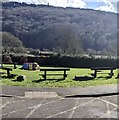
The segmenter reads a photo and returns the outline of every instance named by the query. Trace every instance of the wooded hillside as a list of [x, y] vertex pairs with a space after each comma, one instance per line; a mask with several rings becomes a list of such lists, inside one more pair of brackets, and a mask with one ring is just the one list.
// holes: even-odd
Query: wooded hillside
[[64, 8], [42, 5], [29, 5], [25, 3], [9, 2], [11, 3], [3, 3], [2, 6], [2, 27], [3, 31], [9, 32], [11, 33], [20, 39], [26, 47], [33, 48], [37, 48], [41, 50], [46, 49], [53, 51], [55, 51], [66, 54], [77, 54], [85, 51], [86, 52], [91, 53], [112, 54], [116, 54], [117, 49], [116, 45], [117, 45], [117, 23], [116, 15], [115, 13], [111, 13], [105, 12], [86, 9], [72, 8]]

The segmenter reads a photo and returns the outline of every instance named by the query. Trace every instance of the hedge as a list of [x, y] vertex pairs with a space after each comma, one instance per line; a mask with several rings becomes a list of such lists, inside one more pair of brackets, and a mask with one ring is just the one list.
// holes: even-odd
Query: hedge
[[[36, 62], [41, 66], [49, 66], [64, 67], [80, 68], [100, 67], [119, 67], [119, 63], [118, 65], [119, 62], [117, 62], [117, 59], [105, 58], [106, 59], [102, 58], [95, 58], [79, 57], [63, 56], [55, 56], [47, 57], [43, 57], [35, 56], [37, 57], [28, 56], [26, 57], [28, 60], [28, 62]], [[17, 56], [11, 55], [12, 62], [17, 62], [19, 64], [23, 64], [23, 62], [21, 62], [25, 56]]]

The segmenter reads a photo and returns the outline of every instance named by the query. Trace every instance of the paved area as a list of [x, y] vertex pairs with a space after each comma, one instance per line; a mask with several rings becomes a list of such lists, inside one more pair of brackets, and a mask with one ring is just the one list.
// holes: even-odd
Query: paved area
[[92, 98], [94, 97], [82, 98], [52, 98], [27, 98], [9, 97], [3, 97], [2, 99], [2, 103], [1, 107], [2, 111], [2, 118], [117, 118], [117, 112], [118, 108], [117, 103], [117, 96], [109, 96], [107, 97], [98, 97]]
[[[1, 117], [4, 118], [118, 118], [118, 114], [117, 114], [119, 110], [117, 104], [118, 92], [117, 85], [115, 88], [112, 84], [112, 86], [97, 86], [97, 90], [97, 91], [92, 91], [96, 89], [95, 87], [82, 88], [76, 87], [78, 88], [64, 88], [66, 89], [60, 88], [51, 88], [53, 89], [47, 88], [33, 88], [17, 87], [13, 87], [3, 86], [4, 88], [3, 89], [4, 95], [8, 93], [11, 96], [1, 96], [2, 102], [0, 106], [0, 108], [2, 111]], [[100, 96], [92, 96], [96, 94], [100, 94]], [[88, 91], [89, 92], [85, 95], [86, 91]], [[8, 91], [6, 90], [12, 90], [10, 91], [6, 92]], [[98, 89], [100, 88], [102, 90], [99, 90]], [[80, 91], [80, 90], [84, 90], [85, 91]], [[70, 91], [74, 89], [74, 91]], [[15, 92], [12, 91], [16, 90], [15, 91]], [[88, 95], [90, 96], [86, 96], [86, 95]], [[108, 88], [107, 90], [105, 89]], [[102, 95], [101, 92], [101, 91], [102, 91]], [[16, 91], [16, 96], [15, 94]], [[65, 96], [70, 96], [68, 97]]]
[[25, 87], [9, 86], [2, 86], [2, 90], [0, 94], [11, 95], [20, 96], [24, 96], [25, 94], [25, 92], [30, 92], [34, 91], [43, 92], [55, 92], [60, 96], [64, 96], [62, 97], [66, 96], [71, 95], [69, 96], [74, 95], [89, 95], [102, 94], [117, 93], [119, 93], [119, 86], [115, 85], [101, 85], [103, 86], [98, 86], [82, 87], [69, 87], [65, 88], [67, 87], [52, 88], [48, 88], [32, 87]]

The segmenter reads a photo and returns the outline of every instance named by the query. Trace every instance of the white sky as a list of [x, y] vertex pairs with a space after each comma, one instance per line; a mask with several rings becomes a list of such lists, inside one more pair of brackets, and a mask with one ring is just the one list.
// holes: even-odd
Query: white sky
[[49, 2], [49, 5], [57, 6], [64, 7], [72, 7], [79, 8], [77, 7], [82, 8], [86, 8], [87, 5], [88, 7], [88, 2], [95, 2], [100, 3], [98, 2], [102, 2], [104, 3], [96, 8], [93, 8], [93, 5], [91, 6], [93, 10], [94, 9], [99, 10], [112, 12], [116, 12], [116, 9], [112, 2], [116, 2], [119, 0], [7, 0], [10, 1], [25, 2], [31, 4], [29, 3], [36, 4], [48, 4]]
[[[97, 7], [96, 10], [108, 11], [112, 12], [116, 12], [116, 9], [112, 3], [111, 0], [102, 0], [104, 3], [104, 5]], [[99, 0], [99, 1], [100, 1], [101, 0]], [[115, 1], [116, 3], [116, 0]]]

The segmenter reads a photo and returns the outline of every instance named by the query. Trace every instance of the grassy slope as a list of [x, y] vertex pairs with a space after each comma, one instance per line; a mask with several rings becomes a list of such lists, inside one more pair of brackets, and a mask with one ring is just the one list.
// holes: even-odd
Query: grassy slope
[[[38, 75], [44, 73], [38, 70], [35, 71], [25, 70], [18, 69], [22, 66], [20, 66], [19, 65], [17, 69], [13, 69], [12, 74], [21, 75], [26, 75], [26, 80], [21, 82], [15, 81], [13, 81], [17, 79], [15, 78], [17, 77], [9, 79], [5, 77], [6, 75], [7, 74], [0, 75], [3, 77], [1, 81], [1, 84], [5, 85], [22, 86], [32, 86], [49, 87], [61, 87], [78, 86], [84, 86], [82, 87], [96, 85], [113, 84], [117, 84], [117, 80], [116, 78], [117, 74], [117, 70], [113, 71], [115, 72], [114, 76], [110, 79], [106, 79], [105, 77], [109, 75], [105, 74], [98, 74], [98, 77], [94, 79], [88, 80], [87, 81], [82, 79], [80, 81], [78, 80], [73, 80], [73, 79], [76, 75], [79, 76], [84, 76], [82, 77], [86, 76], [90, 77], [92, 76], [88, 73], [92, 73], [94, 72], [89, 69], [75, 68], [71, 68], [70, 71], [66, 72], [68, 73], [68, 77], [64, 80], [58, 80], [63, 77], [61, 76], [48, 76], [48, 79], [55, 79], [53, 80], [43, 80], [42, 76]], [[3, 70], [2, 70], [2, 72], [7, 72]], [[105, 71], [103, 72], [107, 72], [109, 71]], [[82, 80], [84, 81], [81, 81]]]

